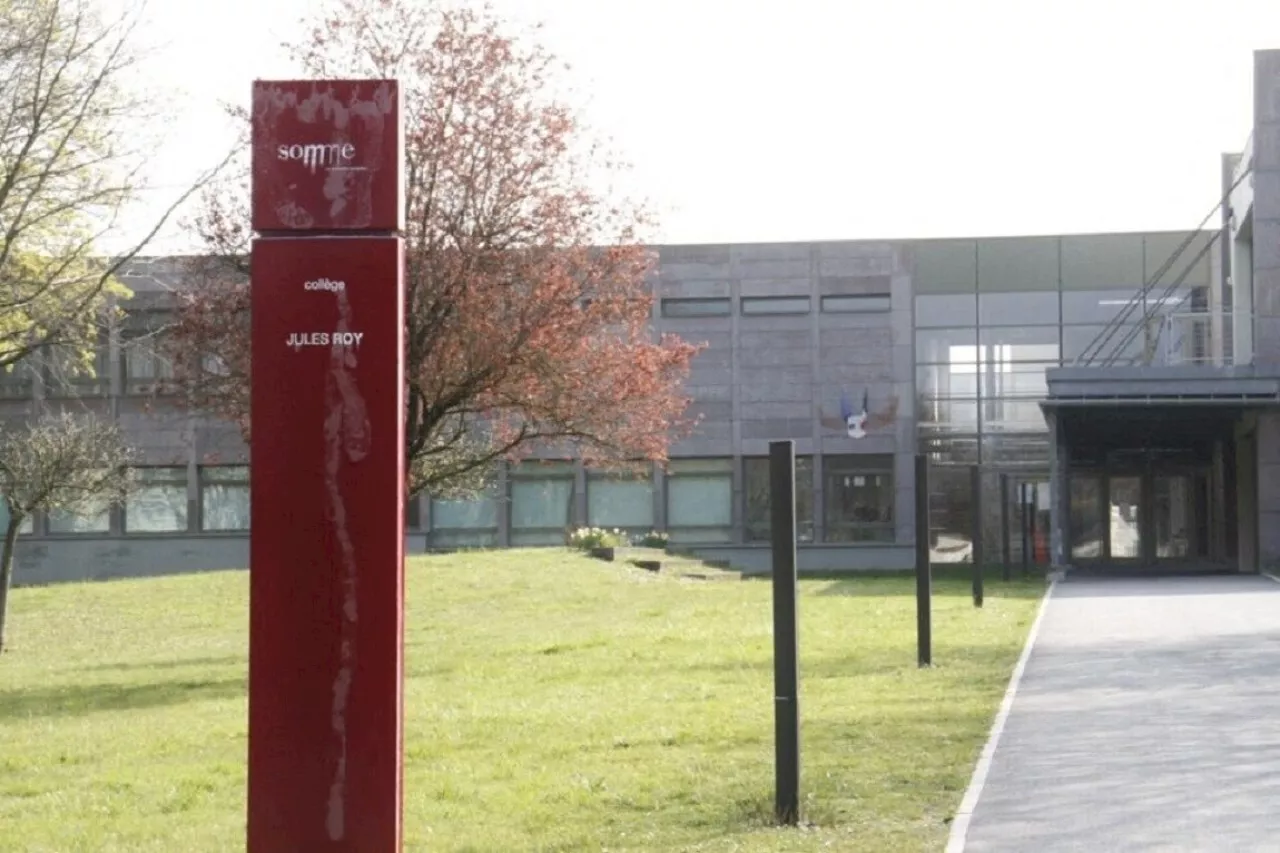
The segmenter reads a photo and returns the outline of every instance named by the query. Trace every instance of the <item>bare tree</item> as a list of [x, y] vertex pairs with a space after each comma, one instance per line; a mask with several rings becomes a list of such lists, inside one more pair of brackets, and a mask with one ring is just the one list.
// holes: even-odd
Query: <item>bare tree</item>
[[154, 108], [136, 84], [137, 55], [131, 49], [131, 38], [144, 5], [138, 3], [116, 18], [103, 17], [95, 0], [0, 0], [0, 369], [11, 370], [34, 353], [54, 346], [61, 350], [61, 367], [74, 373], [91, 371], [93, 351], [111, 294], [128, 295], [113, 275], [143, 249], [180, 205], [221, 167], [221, 163], [180, 195], [136, 245], [105, 259], [100, 256], [103, 237], [120, 230], [122, 216], [139, 201], [146, 188], [142, 175], [156, 140], [148, 133]]
[[133, 455], [115, 425], [84, 414], [61, 413], [0, 433], [0, 491], [9, 514], [0, 556], [0, 651], [4, 651], [8, 592], [11, 586], [16, 540], [22, 523], [35, 512], [63, 511], [76, 514], [90, 514], [124, 498], [133, 484], [129, 466]]

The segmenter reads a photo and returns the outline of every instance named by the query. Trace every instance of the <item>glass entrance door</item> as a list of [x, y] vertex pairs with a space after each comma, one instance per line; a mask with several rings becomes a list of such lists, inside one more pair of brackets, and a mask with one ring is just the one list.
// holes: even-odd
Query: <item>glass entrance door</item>
[[1154, 480], [1153, 528], [1155, 551], [1156, 560], [1183, 559], [1208, 556], [1208, 506], [1207, 477], [1185, 473], [1155, 475]]
[[1109, 481], [1109, 524], [1110, 558], [1122, 560], [1137, 560], [1143, 556], [1142, 541], [1142, 478], [1138, 476], [1110, 476]]

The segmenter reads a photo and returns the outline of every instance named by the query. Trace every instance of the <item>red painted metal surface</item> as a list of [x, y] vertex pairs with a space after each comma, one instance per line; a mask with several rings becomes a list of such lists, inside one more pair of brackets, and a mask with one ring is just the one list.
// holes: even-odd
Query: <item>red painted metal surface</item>
[[403, 524], [405, 487], [403, 457], [403, 253], [399, 236], [265, 239], [255, 241], [252, 259], [252, 506], [249, 725], [248, 850], [252, 853], [347, 851], [398, 851], [401, 845]]
[[384, 80], [345, 81], [315, 80], [307, 81], [255, 81], [252, 114], [252, 228], [259, 232], [294, 232], [395, 231], [402, 227], [404, 198], [402, 172], [403, 133], [397, 81]]

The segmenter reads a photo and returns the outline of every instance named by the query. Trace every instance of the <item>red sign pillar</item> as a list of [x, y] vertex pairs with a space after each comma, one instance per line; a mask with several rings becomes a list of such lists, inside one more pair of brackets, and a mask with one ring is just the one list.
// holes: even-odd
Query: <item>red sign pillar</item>
[[252, 225], [256, 233], [251, 261], [252, 361], [250, 632], [247, 850], [251, 853], [381, 852], [401, 850], [404, 481], [403, 248], [402, 128], [398, 87], [394, 81], [292, 81], [254, 83], [252, 122]]

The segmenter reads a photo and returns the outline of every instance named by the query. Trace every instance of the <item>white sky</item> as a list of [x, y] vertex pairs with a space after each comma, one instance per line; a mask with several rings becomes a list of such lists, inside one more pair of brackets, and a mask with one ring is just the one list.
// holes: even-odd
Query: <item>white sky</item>
[[[543, 21], [542, 41], [573, 66], [571, 80], [589, 119], [634, 166], [632, 181], [660, 212], [662, 242], [727, 242], [991, 235], [1169, 229], [1195, 226], [1220, 196], [1220, 154], [1242, 148], [1252, 117], [1252, 49], [1280, 46], [1280, 2], [1263, 0], [773, 0], [491, 0], [500, 12], [520, 22]], [[218, 101], [248, 101], [251, 79], [289, 76], [292, 70], [276, 45], [290, 35], [308, 0], [151, 0], [145, 37], [162, 48], [148, 61], [155, 80], [178, 91], [169, 139], [154, 157], [155, 181], [173, 191], [216, 160], [230, 140]], [[180, 251], [191, 246], [171, 229], [151, 251]]]

